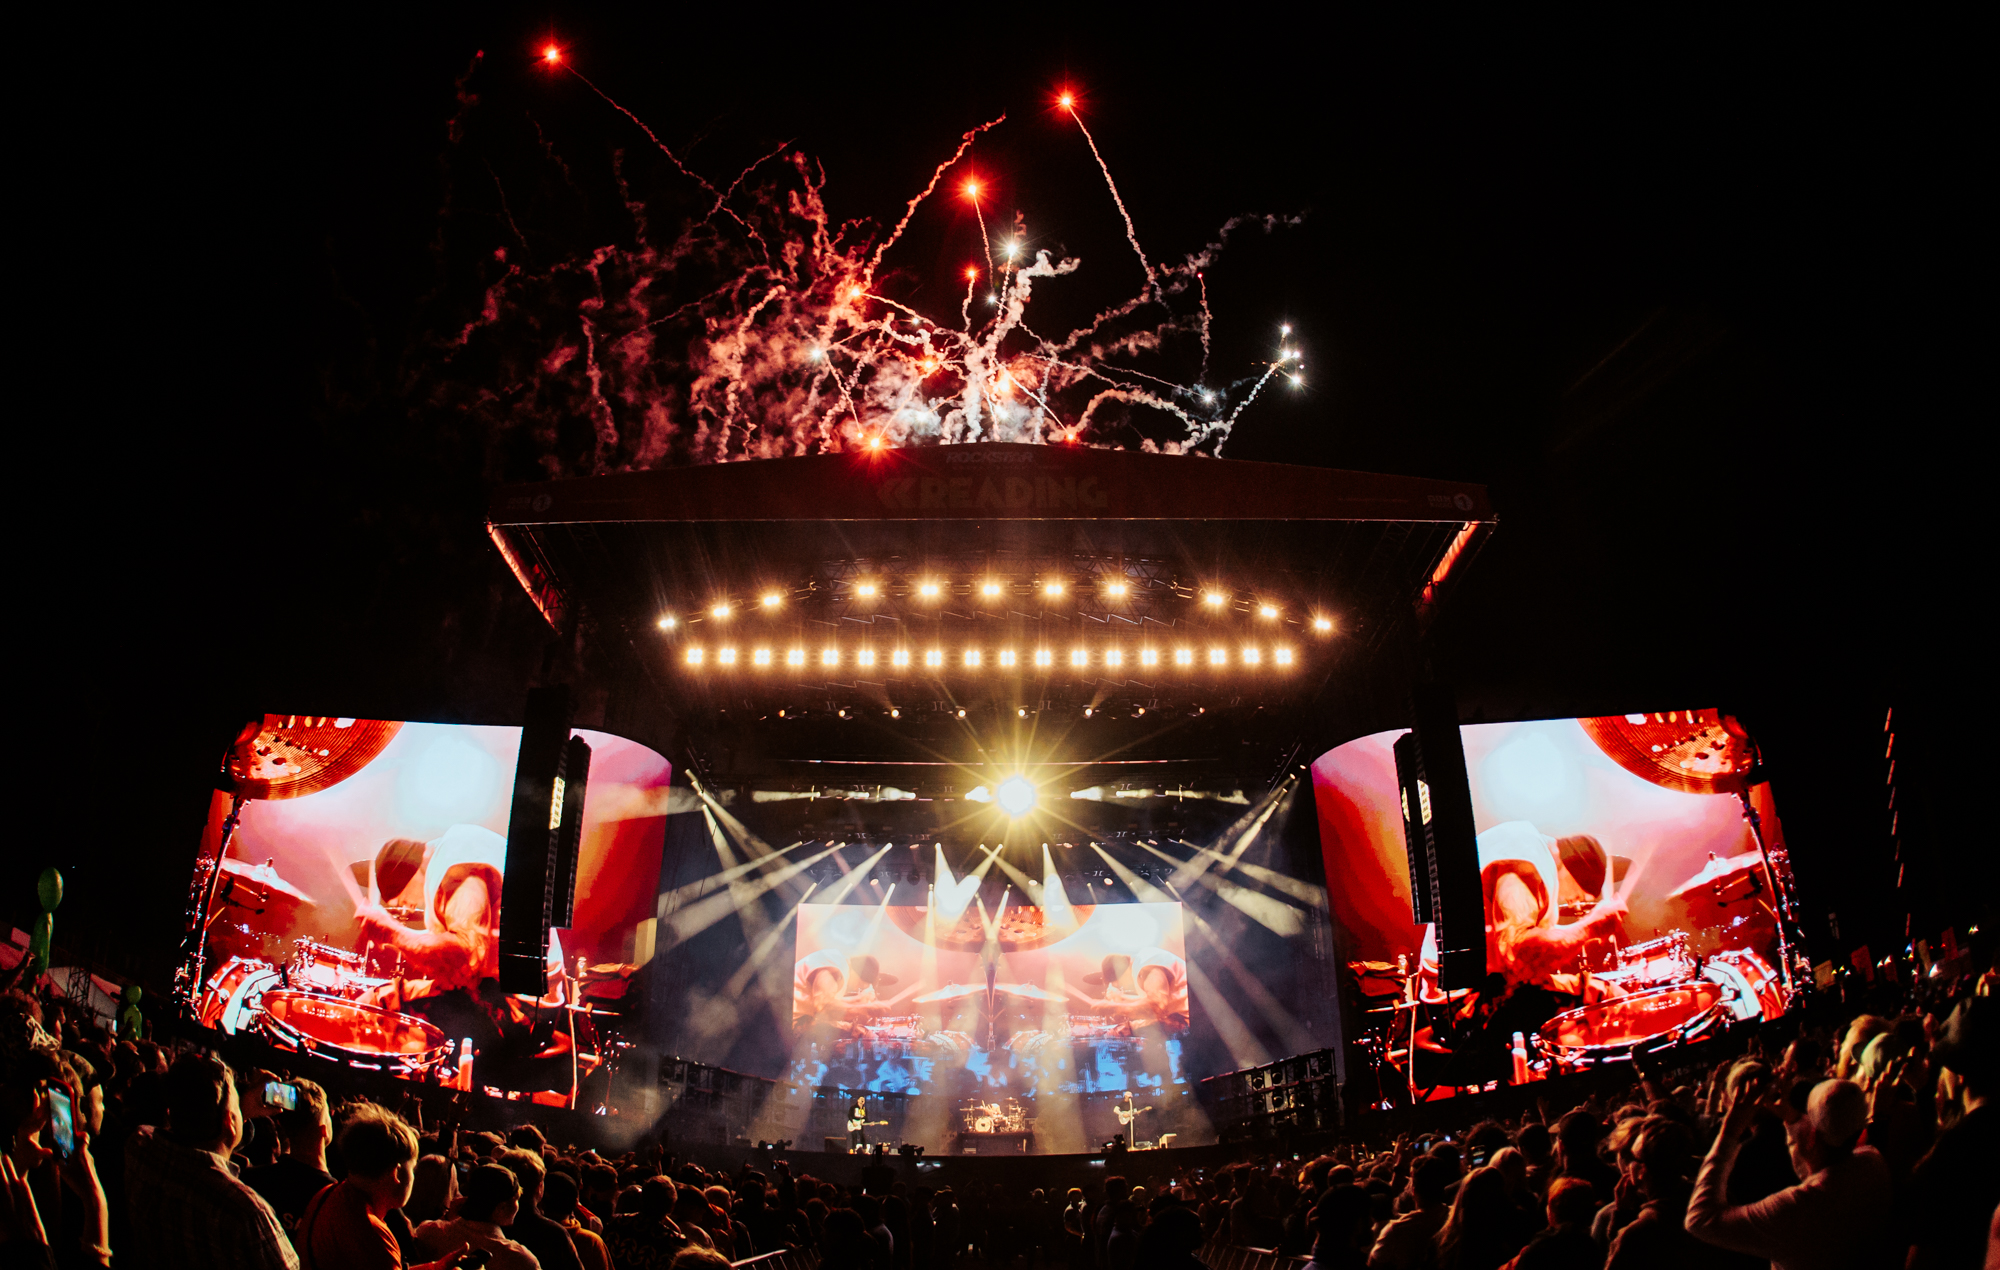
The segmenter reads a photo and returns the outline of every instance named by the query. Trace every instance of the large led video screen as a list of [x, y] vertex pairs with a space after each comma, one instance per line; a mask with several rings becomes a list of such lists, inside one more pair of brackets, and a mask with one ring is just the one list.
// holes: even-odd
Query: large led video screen
[[254, 774], [237, 782], [243, 801], [219, 792], [212, 799], [201, 859], [222, 858], [207, 905], [205, 962], [192, 1004], [200, 1023], [341, 1062], [469, 1088], [575, 1092], [618, 1048], [606, 1042], [634, 972], [649, 957], [670, 767], [648, 747], [604, 732], [577, 730], [592, 751], [582, 813], [572, 921], [550, 935], [548, 992], [541, 998], [501, 993], [497, 979], [501, 890], [521, 728], [268, 715], [244, 731], [231, 765]]
[[1187, 1082], [1181, 1058], [1190, 1012], [1181, 904], [1168, 902], [1038, 907], [1006, 906], [991, 914], [977, 901], [958, 913], [932, 906], [802, 903], [797, 920], [792, 1012], [795, 1043], [792, 1077], [808, 1085], [896, 1093], [1049, 1095], [1152, 1090]]
[[1713, 710], [1467, 725], [1461, 728], [1480, 867], [1487, 977], [1483, 987], [1440, 987], [1433, 929], [1413, 921], [1409, 859], [1394, 747], [1403, 730], [1382, 732], [1345, 743], [1317, 759], [1313, 773], [1331, 901], [1352, 979], [1365, 997], [1416, 1002], [1399, 1012], [1370, 999], [1376, 1017], [1397, 1019], [1384, 1051], [1417, 1054], [1452, 1085], [1503, 1074], [1514, 1032], [1522, 1032], [1540, 1052], [1565, 1063], [1695, 1039], [1730, 1021], [1774, 1016], [1789, 1006], [1776, 890], [1787, 885], [1780, 828], [1767, 784], [1746, 784], [1746, 745]]

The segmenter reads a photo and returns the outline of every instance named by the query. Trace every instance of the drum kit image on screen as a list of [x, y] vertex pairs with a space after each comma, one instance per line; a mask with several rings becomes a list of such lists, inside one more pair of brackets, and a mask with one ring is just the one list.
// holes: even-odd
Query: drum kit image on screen
[[1484, 905], [1485, 975], [1444, 982], [1433, 926], [1413, 924], [1410, 904], [1392, 894], [1409, 870], [1401, 826], [1381, 815], [1399, 810], [1392, 732], [1361, 738], [1327, 753], [1316, 766], [1330, 864], [1377, 885], [1335, 899], [1361, 958], [1348, 963], [1371, 1025], [1357, 1043], [1377, 1068], [1384, 1094], [1516, 1082], [1703, 1040], [1737, 1023], [1778, 1017], [1790, 1007], [1803, 971], [1789, 863], [1754, 744], [1715, 710], [1461, 726], [1473, 804], [1480, 891], [1460, 893], [1454, 904]]

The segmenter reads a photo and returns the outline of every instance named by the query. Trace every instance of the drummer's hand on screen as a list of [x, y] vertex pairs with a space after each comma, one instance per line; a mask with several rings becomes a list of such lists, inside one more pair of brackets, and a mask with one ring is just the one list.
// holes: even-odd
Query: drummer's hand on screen
[[1623, 897], [1613, 894], [1602, 899], [1594, 906], [1586, 920], [1586, 925], [1594, 929], [1617, 925], [1628, 917], [1629, 913], [1628, 905]]
[[385, 932], [392, 933], [403, 929], [402, 924], [377, 901], [371, 898], [357, 903], [355, 909], [355, 917], [365, 928], [378, 928]]

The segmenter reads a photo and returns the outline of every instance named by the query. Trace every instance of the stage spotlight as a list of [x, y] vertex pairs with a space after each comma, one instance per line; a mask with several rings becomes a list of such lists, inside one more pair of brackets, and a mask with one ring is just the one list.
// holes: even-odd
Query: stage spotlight
[[1034, 659], [1034, 664], [1039, 667], [1050, 667], [1053, 663], [1053, 655], [1050, 649], [1041, 649], [1036, 651]]
[[1158, 665], [1159, 655], [1157, 650], [1149, 648], [1141, 651], [1140, 658], [1142, 666], [1152, 667]]
[[962, 719], [966, 717], [966, 711], [963, 707], [956, 709], [956, 717]]
[[1314, 631], [1325, 632], [1330, 632], [1333, 628], [1333, 622], [1328, 618], [1321, 616], [1315, 618], [1312, 623]]
[[1062, 595], [1064, 590], [1063, 584], [1058, 581], [1051, 581], [1044, 584], [1044, 594], [1050, 597], [1058, 597]]
[[769, 648], [759, 648], [753, 651], [753, 664], [760, 667], [766, 667], [772, 664], [772, 654]]
[[925, 598], [936, 598], [939, 593], [938, 583], [926, 581], [919, 585], [919, 595]]
[[1194, 663], [1194, 654], [1191, 648], [1179, 648], [1175, 654], [1175, 661], [1177, 665], [1190, 666]]
[[1024, 718], [1027, 716], [1027, 711], [1024, 706], [1017, 708], [1017, 717]]
[[900, 719], [900, 708], [892, 708], [889, 714], [892, 719]]
[[877, 592], [876, 586], [872, 583], [861, 583], [856, 586], [855, 591], [856, 595], [863, 598], [871, 598], [875, 596]]
[[823, 666], [831, 667], [839, 665], [839, 654], [837, 649], [833, 647], [827, 647], [822, 650], [821, 662]]
[[711, 615], [718, 619], [727, 618], [730, 614], [730, 608], [726, 603], [714, 605], [711, 610]]
[[1290, 666], [1293, 662], [1293, 651], [1288, 648], [1279, 648], [1274, 650], [1274, 662], [1281, 666]]
[[1261, 655], [1260, 650], [1254, 647], [1245, 647], [1241, 652], [1241, 659], [1245, 665], [1254, 666], [1260, 664]]
[[762, 597], [762, 603], [764, 607], [768, 609], [778, 607], [782, 601], [782, 597], [776, 593], [770, 593]]
[[1002, 589], [1000, 583], [989, 581], [982, 585], [982, 595], [989, 598], [998, 597], [1001, 593]]
[[1034, 808], [1037, 798], [1036, 786], [1023, 776], [1014, 776], [1000, 783], [996, 792], [997, 800], [1002, 808], [1010, 817], [1017, 818], [1025, 815]]
[[998, 657], [1000, 666], [1009, 668], [1014, 667], [1017, 663], [1017, 656], [1014, 650], [1009, 649], [1000, 651]]
[[966, 649], [963, 655], [963, 665], [968, 668], [979, 668], [982, 663], [982, 655], [980, 649]]
[[1088, 663], [1088, 654], [1085, 648], [1077, 648], [1072, 650], [1070, 657], [1070, 664], [1074, 667], [1085, 667]]
[[1259, 611], [1261, 616], [1268, 619], [1277, 618], [1279, 611], [1276, 606], [1266, 604], [1259, 607]]
[[704, 662], [704, 649], [697, 647], [687, 649], [686, 658], [687, 664], [691, 666], [701, 666]]
[[943, 654], [941, 650], [934, 649], [928, 651], [925, 655], [925, 665], [929, 667], [941, 667], [943, 663]]
[[671, 630], [675, 629], [677, 624], [676, 619], [672, 616], [663, 616], [658, 621], [659, 628], [665, 630]]
[[806, 655], [804, 648], [793, 648], [787, 652], [787, 665], [794, 667], [801, 667], [805, 665]]
[[1208, 662], [1213, 666], [1225, 666], [1227, 659], [1226, 650], [1219, 648], [1211, 648]]
[[1117, 667], [1122, 666], [1122, 651], [1114, 648], [1106, 651], [1104, 656], [1105, 664], [1109, 667]]
[[857, 664], [863, 667], [872, 667], [875, 663], [875, 655], [872, 649], [862, 649], [857, 654]]
[[911, 655], [907, 649], [897, 649], [892, 654], [892, 665], [899, 667], [906, 667], [910, 665]]
[[1127, 593], [1127, 585], [1121, 582], [1114, 582], [1107, 585], [1103, 590], [1106, 595], [1113, 598], [1123, 598]]
[[1205, 603], [1212, 607], [1219, 607], [1225, 602], [1225, 598], [1220, 592], [1207, 592], [1204, 597]]
[[723, 665], [734, 665], [736, 660], [736, 650], [732, 647], [724, 647], [718, 651], [718, 662]]

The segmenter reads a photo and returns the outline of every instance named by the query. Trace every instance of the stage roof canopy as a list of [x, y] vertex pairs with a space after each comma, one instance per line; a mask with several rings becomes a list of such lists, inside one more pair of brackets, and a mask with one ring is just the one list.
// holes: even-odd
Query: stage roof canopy
[[553, 627], [636, 649], [681, 715], [830, 707], [890, 713], [981, 707], [1015, 716], [1082, 703], [1099, 710], [1279, 708], [1312, 699], [1331, 672], [1433, 610], [1495, 521], [1483, 486], [1283, 465], [1071, 447], [992, 443], [752, 461], [509, 486], [494, 497], [488, 529], [515, 575]]

